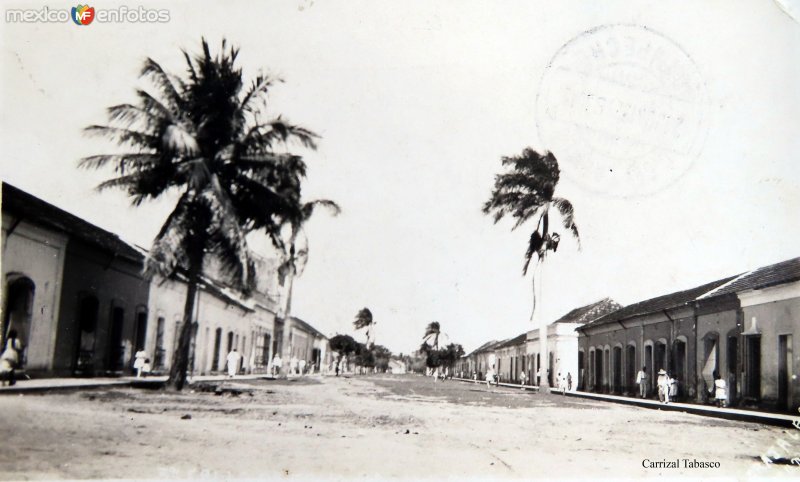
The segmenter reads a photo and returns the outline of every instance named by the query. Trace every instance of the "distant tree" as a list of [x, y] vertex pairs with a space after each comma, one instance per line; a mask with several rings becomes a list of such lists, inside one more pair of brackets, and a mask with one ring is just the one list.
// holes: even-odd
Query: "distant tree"
[[347, 357], [358, 349], [358, 344], [351, 336], [338, 334], [333, 337], [329, 340], [329, 345], [332, 351], [338, 354], [338, 358], [339, 362]]
[[373, 352], [366, 344], [358, 343], [355, 352], [355, 360], [356, 366], [360, 368], [360, 373], [368, 372], [371, 367], [372, 369], [375, 365], [375, 358]]
[[445, 347], [441, 350], [442, 354], [440, 355], [443, 360], [443, 364], [447, 367], [452, 371], [455, 364], [465, 353], [465, 352], [462, 346], [463, 345], [451, 343]]
[[377, 371], [384, 373], [389, 369], [389, 363], [392, 358], [392, 354], [389, 349], [381, 345], [373, 345], [372, 350], [373, 355], [375, 360], [375, 367]]
[[366, 346], [369, 347], [374, 343], [374, 340], [371, 340], [371, 331], [374, 324], [373, 316], [370, 310], [365, 307], [360, 310], [357, 314], [354, 323], [353, 323], [356, 330], [359, 330], [366, 327]]

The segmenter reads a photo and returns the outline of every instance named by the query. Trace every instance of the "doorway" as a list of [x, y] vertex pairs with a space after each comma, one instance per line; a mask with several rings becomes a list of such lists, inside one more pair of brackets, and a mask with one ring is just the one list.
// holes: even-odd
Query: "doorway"
[[123, 327], [124, 323], [124, 309], [120, 307], [115, 307], [112, 309], [111, 324], [108, 340], [108, 370], [114, 372], [121, 371], [124, 365]]
[[[6, 298], [5, 312], [2, 328], [0, 335], [2, 339], [2, 347], [4, 347], [9, 334], [12, 330], [16, 333], [17, 340], [26, 348], [29, 344], [29, 340], [33, 311], [33, 305], [35, 290], [35, 285], [32, 280], [26, 277], [22, 277], [17, 279], [10, 283], [7, 289]], [[19, 361], [21, 366], [24, 366], [24, 350]]]
[[687, 383], [686, 362], [686, 342], [680, 339], [674, 341], [673, 346], [673, 355], [671, 358], [671, 368], [670, 375], [678, 380], [678, 396], [682, 395]]
[[612, 388], [612, 392], [617, 393], [622, 393], [622, 372], [623, 368], [622, 361], [622, 347], [613, 347], [613, 367]]
[[760, 400], [761, 378], [761, 357], [760, 353], [761, 345], [761, 337], [757, 335], [750, 335], [746, 337], [746, 351], [745, 355], [746, 359], [745, 377], [746, 381], [746, 388], [745, 395], [750, 398]]
[[727, 370], [729, 403], [732, 405], [736, 403], [739, 394], [738, 391], [738, 355], [739, 351], [738, 342], [738, 336], [734, 335], [727, 338]]
[[778, 339], [779, 343], [778, 352], [778, 408], [782, 410], [789, 410], [793, 405], [791, 389], [791, 382], [793, 375], [793, 365], [792, 358], [793, 354], [792, 345], [792, 335], [788, 334], [786, 335], [779, 335]]
[[220, 354], [222, 331], [221, 327], [215, 330], [215, 336], [213, 352], [212, 367], [212, 371], [218, 371], [219, 369]]
[[636, 366], [636, 347], [633, 345], [628, 345], [626, 349], [626, 360], [625, 391], [635, 395], [636, 389], [635, 380], [637, 371]]

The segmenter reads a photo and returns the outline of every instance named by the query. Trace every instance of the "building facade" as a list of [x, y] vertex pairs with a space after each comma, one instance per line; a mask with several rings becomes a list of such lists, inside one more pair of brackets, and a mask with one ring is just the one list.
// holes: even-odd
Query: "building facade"
[[585, 372], [580, 380], [581, 388], [591, 391], [631, 396], [637, 393], [636, 375], [643, 367], [649, 378], [648, 395], [655, 398], [658, 389], [653, 384], [659, 370], [665, 370], [678, 380], [679, 400], [704, 403], [712, 399], [715, 374], [727, 381], [729, 405], [776, 410], [796, 410], [800, 402], [800, 385], [797, 380], [798, 354], [797, 333], [800, 328], [800, 257], [688, 289], [632, 304], [580, 328], [580, 359]]
[[[149, 356], [154, 371], [164, 373], [169, 369], [182, 324], [187, 284], [181, 277], [147, 279], [142, 275], [146, 251], [123, 241], [117, 236], [13, 186], [2, 183], [2, 330], [3, 344], [12, 329], [23, 344], [22, 368], [29, 376], [111, 376], [131, 373], [135, 353], [143, 349]], [[287, 333], [276, 316], [274, 261], [253, 253], [258, 274], [256, 291], [247, 299], [229, 287], [212, 258], [206, 265], [195, 303], [190, 371], [195, 375], [224, 371], [226, 354], [235, 347], [241, 355], [240, 369], [245, 372], [267, 373], [273, 355], [288, 346], [318, 367], [329, 357], [326, 337], [306, 322], [299, 319]]]

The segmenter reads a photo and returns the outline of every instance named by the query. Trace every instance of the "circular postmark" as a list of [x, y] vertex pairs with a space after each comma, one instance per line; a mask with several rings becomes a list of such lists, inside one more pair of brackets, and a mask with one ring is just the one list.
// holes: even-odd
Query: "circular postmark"
[[569, 41], [556, 52], [544, 72], [536, 102], [536, 119], [541, 141], [561, 162], [565, 175], [582, 187], [593, 192], [616, 197], [629, 197], [651, 194], [667, 187], [688, 171], [701, 149], [706, 135], [707, 96], [704, 82], [695, 64], [684, 50], [668, 38], [646, 27], [634, 25], [604, 25], [585, 32]]

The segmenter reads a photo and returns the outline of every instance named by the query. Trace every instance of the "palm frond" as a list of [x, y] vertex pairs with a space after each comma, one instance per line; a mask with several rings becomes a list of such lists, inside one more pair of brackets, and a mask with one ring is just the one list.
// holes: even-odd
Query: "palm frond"
[[558, 210], [561, 215], [564, 228], [569, 230], [578, 242], [580, 248], [580, 238], [577, 226], [574, 220], [574, 208], [571, 202], [566, 199], [558, 197], [554, 197], [552, 204]]
[[360, 309], [355, 318], [354, 325], [355, 329], [361, 329], [370, 325], [373, 323], [373, 317], [371, 312], [367, 307]]
[[173, 78], [163, 70], [159, 63], [148, 57], [145, 61], [144, 65], [140, 73], [141, 77], [149, 79], [159, 90], [163, 94], [165, 99], [168, 101], [171, 112], [179, 112], [183, 107], [184, 102], [178, 89], [175, 85]]
[[152, 134], [131, 129], [119, 127], [96, 125], [92, 125], [85, 128], [84, 131], [88, 136], [98, 136], [105, 137], [121, 145], [127, 145], [144, 149], [154, 149], [158, 144], [158, 138]]

